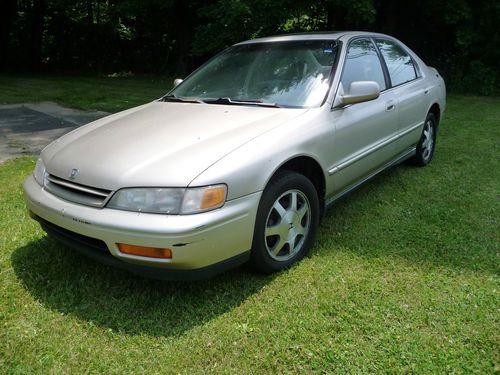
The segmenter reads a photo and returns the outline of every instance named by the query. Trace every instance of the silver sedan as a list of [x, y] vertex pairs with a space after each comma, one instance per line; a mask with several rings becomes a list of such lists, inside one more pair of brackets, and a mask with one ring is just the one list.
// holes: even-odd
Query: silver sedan
[[97, 120], [58, 139], [43, 150], [33, 173], [23, 184], [28, 211], [50, 235], [76, 250], [97, 260], [147, 276], [164, 279], [203, 278], [248, 261], [259, 271], [269, 273], [286, 269], [308, 254], [323, 211], [337, 200], [388, 167], [406, 161], [417, 166], [426, 166], [433, 157], [438, 127], [445, 108], [445, 83], [435, 68], [428, 66], [403, 43], [387, 35], [357, 32], [344, 32], [276, 36], [239, 43], [220, 53], [183, 80], [176, 80], [174, 88], [165, 96], [150, 103]]

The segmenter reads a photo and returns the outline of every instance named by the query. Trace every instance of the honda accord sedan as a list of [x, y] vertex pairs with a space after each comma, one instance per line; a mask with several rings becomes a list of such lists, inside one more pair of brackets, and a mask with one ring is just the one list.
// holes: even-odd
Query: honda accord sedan
[[425, 166], [432, 160], [440, 121], [445, 109], [445, 82], [436, 70], [428, 66], [404, 44], [389, 35], [362, 32], [313, 33], [268, 37], [239, 43], [218, 54], [183, 80], [177, 79], [168, 94], [147, 104], [105, 117], [64, 135], [43, 149], [33, 174], [24, 183], [25, 200], [30, 214], [46, 232], [67, 246], [99, 261], [150, 277], [165, 279], [192, 279], [209, 277], [228, 268], [247, 262], [260, 272], [271, 273], [288, 268], [308, 254], [322, 214], [333, 203], [385, 169], [405, 161], [417, 166]]

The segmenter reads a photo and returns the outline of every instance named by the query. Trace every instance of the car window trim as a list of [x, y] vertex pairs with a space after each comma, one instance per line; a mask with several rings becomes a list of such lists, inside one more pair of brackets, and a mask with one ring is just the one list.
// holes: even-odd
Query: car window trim
[[386, 75], [384, 70], [384, 66], [381, 60], [377, 50], [376, 44], [372, 41], [372, 37], [368, 35], [359, 35], [361, 36], [356, 36], [351, 38], [347, 44], [347, 46], [345, 52], [345, 56], [342, 67], [342, 71], [340, 72], [339, 81], [337, 89], [337, 94], [338, 92], [338, 88], [342, 84], [342, 80], [345, 69], [345, 66], [347, 62], [347, 57], [349, 50], [350, 45], [354, 42], [361, 39], [365, 39], [370, 41], [374, 46], [377, 52], [376, 52], [379, 59], [384, 76], [384, 80], [387, 87], [382, 90], [380, 90], [380, 94], [386, 91], [392, 87], [388, 84]]
[[[379, 58], [381, 58], [387, 72], [388, 78], [391, 83], [390, 88], [396, 88], [406, 84], [417, 80], [422, 77], [420, 73], [420, 70], [418, 65], [414, 59], [411, 55], [401, 44], [394, 40], [383, 37], [379, 37], [375, 36], [371, 38], [379, 54]], [[385, 41], [390, 42], [395, 44], [403, 50], [408, 56], [412, 62], [415, 75], [415, 78], [401, 83], [397, 85], [392, 85], [392, 80], [389, 73], [385, 59], [377, 44], [377, 40]]]
[[387, 65], [379, 48], [377, 45], [376, 40], [374, 37], [370, 37], [370, 39], [375, 47], [376, 51], [377, 54], [381, 63], [385, 79], [387, 89], [389, 89], [393, 87]]
[[398, 85], [390, 87], [390, 88], [386, 90], [384, 91], [388, 91], [392, 90], [397, 89], [405, 85], [414, 83], [418, 81], [424, 77], [419, 77], [410, 81], [407, 81]]
[[[322, 101], [319, 105], [315, 106], [284, 106], [281, 108], [298, 108], [303, 109], [320, 108], [327, 102], [330, 95], [334, 80], [336, 74], [342, 48], [343, 43], [338, 39], [317, 39], [317, 41], [329, 42], [333, 42], [336, 55], [330, 71], [330, 74], [328, 80], [328, 88]], [[171, 88], [165, 95], [161, 96], [158, 100], [161, 101], [165, 97], [172, 94], [174, 90], [181, 86], [184, 82], [198, 71], [212, 60], [221, 55], [225, 53], [234, 47], [246, 43], [238, 43], [224, 49], [207, 60], [186, 76], [180, 84]], [[292, 40], [288, 41], [280, 42], [281, 43], [285, 43], [287, 42], [294, 43], [301, 42], [298, 40]], [[272, 44], [277, 42], [270, 41], [266, 42], [257, 42], [263, 44]]]
[[330, 95], [337, 70], [339, 61], [340, 61], [340, 56], [342, 51], [342, 47], [343, 43], [339, 40], [334, 38], [336, 50], [336, 54], [335, 59], [332, 65], [332, 68], [330, 72], [329, 81], [329, 86], [327, 91], [321, 103], [318, 107], [319, 108], [323, 107], [323, 105], [327, 102]]

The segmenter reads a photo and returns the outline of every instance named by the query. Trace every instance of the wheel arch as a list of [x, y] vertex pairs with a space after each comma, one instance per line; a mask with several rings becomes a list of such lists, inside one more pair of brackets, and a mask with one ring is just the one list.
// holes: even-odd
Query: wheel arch
[[435, 116], [436, 120], [436, 127], [438, 128], [440, 123], [441, 115], [441, 110], [440, 105], [436, 102], [433, 104], [432, 104], [428, 111], [428, 113], [431, 113]]
[[312, 157], [307, 155], [297, 155], [287, 160], [277, 167], [268, 180], [265, 186], [269, 184], [278, 173], [286, 170], [296, 172], [301, 174], [308, 178], [311, 181], [315, 188], [320, 202], [320, 215], [322, 215], [324, 211], [326, 188], [326, 177], [323, 169], [318, 161]]

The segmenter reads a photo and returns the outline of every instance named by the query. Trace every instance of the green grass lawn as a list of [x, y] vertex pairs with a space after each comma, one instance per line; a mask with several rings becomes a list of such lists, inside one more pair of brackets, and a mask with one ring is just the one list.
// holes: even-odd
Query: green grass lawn
[[[403, 165], [386, 172], [330, 209], [322, 223], [311, 256], [289, 271], [271, 277], [258, 276], [241, 267], [208, 281], [185, 283], [146, 280], [87, 260], [47, 238], [36, 223], [26, 216], [20, 183], [34, 168], [35, 158], [18, 159], [0, 165], [0, 370], [9, 373], [233, 373], [464, 373], [491, 374], [500, 372], [499, 317], [499, 184], [500, 98], [451, 97], [439, 137], [434, 161], [424, 169]], [[146, 82], [132, 82], [125, 92], [132, 93], [134, 87], [142, 87], [129, 103], [134, 105], [141, 95], [153, 97], [163, 92], [155, 82], [150, 91]], [[39, 94], [41, 99], [62, 100], [64, 104], [103, 109], [94, 95], [82, 101]], [[126, 97], [121, 90], [115, 102], [102, 95], [111, 110]], [[90, 94], [93, 80], [81, 79]], [[74, 88], [74, 96], [86, 90]], [[36, 101], [36, 93], [25, 97]]]
[[69, 107], [86, 110], [99, 110], [114, 112], [142, 104], [160, 97], [170, 90], [173, 85], [172, 77], [144, 76], [125, 78], [57, 76], [30, 76], [0, 75], [0, 104], [7, 104], [29, 102], [52, 101]]

